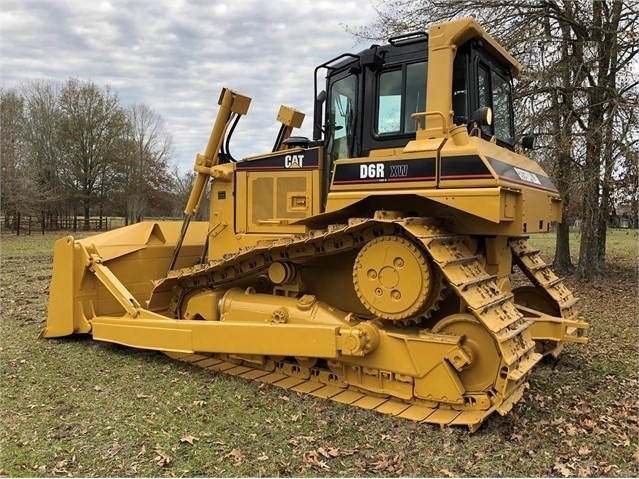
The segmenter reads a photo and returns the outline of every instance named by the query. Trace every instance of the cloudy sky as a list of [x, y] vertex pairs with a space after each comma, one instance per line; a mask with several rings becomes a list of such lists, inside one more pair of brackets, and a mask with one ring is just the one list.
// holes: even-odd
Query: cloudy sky
[[216, 113], [220, 90], [224, 85], [253, 98], [248, 116], [241, 120], [231, 143], [231, 153], [238, 158], [271, 150], [279, 127], [275, 119], [280, 105], [286, 104], [307, 114], [300, 134], [311, 137], [312, 125], [313, 72], [316, 66], [342, 53], [361, 50], [368, 47], [346, 32], [344, 26], [369, 25], [376, 15], [371, 0], [295, 0], [141, 0], [129, 1], [75, 0], [21, 1], [3, 0], [0, 6], [0, 48], [2, 88], [12, 88], [29, 79], [44, 78], [64, 82], [71, 77], [92, 81], [101, 86], [109, 85], [117, 91], [123, 106], [144, 103], [163, 116], [176, 148], [175, 160], [182, 172], [191, 170], [196, 153], [203, 153]]

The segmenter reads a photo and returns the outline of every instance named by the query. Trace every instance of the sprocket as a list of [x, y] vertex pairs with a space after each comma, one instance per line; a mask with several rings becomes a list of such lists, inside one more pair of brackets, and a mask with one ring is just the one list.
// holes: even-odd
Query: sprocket
[[407, 324], [419, 322], [422, 317], [428, 317], [441, 299], [444, 286], [442, 276], [419, 248], [404, 237], [392, 235], [385, 235], [369, 241], [359, 252], [353, 265], [353, 282], [356, 294], [366, 309], [381, 319]]

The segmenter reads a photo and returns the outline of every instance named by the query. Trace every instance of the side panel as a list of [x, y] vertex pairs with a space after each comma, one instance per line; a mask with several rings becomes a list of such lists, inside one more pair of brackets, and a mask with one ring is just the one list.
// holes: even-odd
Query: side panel
[[237, 212], [244, 217], [247, 233], [269, 233], [276, 232], [288, 233], [305, 232], [304, 227], [287, 225], [289, 222], [305, 218], [312, 215], [314, 198], [313, 175], [311, 171], [298, 170], [294, 172], [246, 172], [247, 208], [244, 212]]
[[250, 233], [270, 235], [300, 233], [305, 232], [305, 227], [298, 225], [294, 226], [289, 224], [319, 213], [320, 177], [320, 160], [318, 148], [308, 150], [290, 150], [260, 157], [251, 158], [236, 164], [236, 234]]

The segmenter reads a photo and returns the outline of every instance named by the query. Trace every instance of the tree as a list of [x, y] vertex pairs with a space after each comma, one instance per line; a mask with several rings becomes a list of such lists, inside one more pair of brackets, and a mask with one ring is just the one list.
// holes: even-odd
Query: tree
[[14, 181], [18, 178], [19, 165], [21, 153], [20, 135], [23, 104], [22, 99], [13, 91], [0, 91], [0, 126], [1, 130], [0, 143], [0, 204], [5, 221], [5, 227], [9, 227], [11, 218], [16, 213], [19, 206], [18, 188]]
[[122, 184], [127, 224], [140, 221], [142, 217], [148, 213], [155, 214], [167, 214], [171, 209], [172, 203], [165, 193], [173, 188], [173, 179], [170, 174], [169, 163], [173, 149], [171, 136], [166, 129], [163, 118], [157, 113], [144, 104], [135, 104], [126, 110], [129, 126], [128, 145], [129, 149], [122, 173]]
[[11, 220], [24, 205], [25, 196], [24, 186], [20, 172], [24, 157], [24, 147], [21, 135], [24, 120], [23, 111], [23, 101], [19, 94], [13, 90], [0, 91], [0, 126], [1, 130], [0, 143], [0, 203], [5, 220], [5, 227], [9, 227]]
[[42, 188], [39, 179], [37, 165], [33, 164], [27, 132], [28, 128], [28, 118], [25, 107], [25, 100], [15, 89], [0, 92], [0, 129], [1, 133], [0, 154], [1, 171], [0, 176], [0, 205], [5, 217], [5, 227], [11, 227], [11, 220], [19, 220], [19, 214], [25, 214], [37, 216], [50, 197], [47, 190]]
[[85, 220], [85, 228], [89, 229], [91, 208], [97, 205], [101, 207], [106, 202], [112, 180], [123, 160], [122, 156], [129, 129], [124, 109], [120, 106], [117, 94], [108, 87], [101, 89], [92, 82], [83, 82], [77, 79], [69, 79], [60, 92], [61, 119], [60, 124], [61, 152], [63, 156], [63, 180], [74, 193], [76, 204], [80, 204]]
[[[174, 179], [174, 189], [173, 216], [178, 217], [184, 215], [184, 211], [188, 202], [193, 185], [197, 176], [197, 172], [191, 171], [180, 174], [176, 167], [173, 173]], [[206, 220], [209, 216], [210, 210], [210, 202], [211, 184], [209, 184], [203, 198], [202, 203], [194, 219], [198, 221]]]
[[0, 107], [2, 134], [0, 149], [2, 171], [0, 179], [0, 206], [5, 214], [5, 226], [9, 226], [11, 219], [19, 212], [48, 217], [52, 226], [62, 212], [72, 212], [77, 219], [79, 211], [84, 214], [86, 229], [90, 226], [90, 214], [99, 214], [101, 228], [103, 216], [118, 210], [126, 212], [127, 221], [138, 221], [145, 215], [167, 216], [172, 212], [174, 197], [174, 178], [169, 165], [172, 152], [172, 139], [161, 116], [145, 105], [138, 104], [126, 109], [120, 106], [117, 94], [108, 87], [102, 88], [91, 82], [72, 78], [62, 85], [43, 79], [28, 80], [17, 90], [0, 91]]
[[619, 130], [621, 112], [626, 112], [635, 118], [637, 82], [633, 80], [628, 81], [619, 89], [619, 80], [623, 77], [633, 78], [632, 67], [639, 49], [635, 32], [637, 28], [639, 12], [635, 7], [619, 0], [611, 1], [579, 2], [544, 2], [545, 14], [549, 21], [563, 28], [562, 42], [570, 46], [569, 55], [577, 61], [578, 82], [566, 87], [571, 89], [579, 102], [576, 106], [576, 126], [574, 133], [578, 140], [583, 143], [583, 180], [581, 217], [582, 222], [580, 251], [576, 277], [583, 279], [593, 279], [603, 274], [605, 263], [605, 246], [607, 226], [611, 209], [612, 175], [619, 157], [619, 145], [630, 147], [633, 141]]
[[639, 129], [639, 113], [635, 109], [634, 115], [620, 116], [619, 127], [619, 135], [632, 139], [627, 145], [618, 145], [617, 154], [619, 158], [615, 169], [612, 173], [612, 193], [614, 208], [613, 213], [618, 222], [623, 219], [635, 228], [639, 227], [639, 147], [639, 137], [636, 133]]
[[[517, 0], [487, 0], [480, 2], [464, 0], [392, 0], [377, 3], [378, 19], [371, 27], [353, 31], [364, 38], [388, 37], [411, 30], [423, 29], [424, 24], [447, 20], [461, 16], [474, 16], [524, 64], [524, 74], [518, 86], [517, 108], [519, 119], [539, 133], [545, 149], [538, 153], [539, 158], [553, 174], [564, 199], [564, 224], [558, 231], [556, 264], [561, 269], [569, 269], [568, 219], [577, 191], [581, 205], [582, 232], [577, 276], [583, 279], [594, 279], [602, 273], [605, 260], [605, 238], [613, 172], [618, 172], [618, 160], [637, 153], [636, 137], [624, 135], [621, 118], [636, 118], [637, 103], [636, 58], [639, 47], [637, 35], [638, 9], [634, 3], [626, 0], [544, 0], [537, 2]], [[574, 190], [575, 179], [581, 179], [579, 191]]]
[[61, 164], [59, 131], [60, 111], [58, 100], [59, 87], [51, 81], [42, 79], [27, 81], [22, 85], [21, 89], [25, 105], [23, 136], [25, 144], [25, 152], [30, 169], [34, 172], [35, 180], [39, 192], [42, 197], [42, 213], [49, 216], [52, 221], [56, 220], [61, 211], [66, 195], [59, 177]]

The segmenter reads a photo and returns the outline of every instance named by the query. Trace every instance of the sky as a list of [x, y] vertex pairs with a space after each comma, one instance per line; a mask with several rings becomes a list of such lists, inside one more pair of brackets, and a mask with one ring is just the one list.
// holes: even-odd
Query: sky
[[275, 120], [281, 104], [306, 113], [304, 124], [293, 135], [312, 136], [313, 73], [316, 66], [343, 53], [361, 51], [369, 46], [347, 32], [345, 27], [368, 25], [377, 17], [370, 0], [315, 1], [303, 0], [140, 0], [130, 1], [74, 0], [22, 1], [4, 0], [0, 6], [0, 39], [1, 85], [3, 89], [13, 88], [30, 79], [50, 79], [62, 84], [72, 77], [113, 88], [118, 93], [122, 106], [144, 103], [163, 117], [167, 130], [172, 134], [175, 151], [174, 160], [182, 174], [192, 169], [196, 153], [204, 152], [218, 107], [217, 102], [223, 86], [253, 98], [248, 114], [239, 123], [230, 145], [230, 152], [237, 158], [268, 152], [272, 149], [280, 124]]

